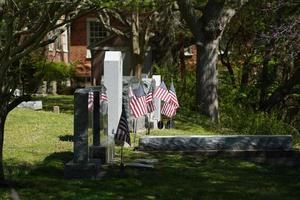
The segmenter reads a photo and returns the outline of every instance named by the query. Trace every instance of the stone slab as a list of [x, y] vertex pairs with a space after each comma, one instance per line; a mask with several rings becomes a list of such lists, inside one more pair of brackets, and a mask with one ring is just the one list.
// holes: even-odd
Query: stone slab
[[98, 176], [100, 172], [101, 166], [100, 162], [96, 162], [80, 163], [75, 163], [74, 161], [70, 161], [65, 165], [64, 172], [64, 177], [68, 179], [96, 179]]
[[154, 166], [150, 164], [136, 163], [129, 163], [124, 167], [129, 168], [144, 169], [153, 169], [154, 167]]
[[135, 162], [145, 164], [153, 164], [158, 162], [158, 159], [136, 159]]
[[140, 138], [139, 143], [139, 150], [146, 151], [186, 151], [209, 150], [241, 150], [245, 151], [258, 150], [291, 150], [293, 146], [293, 141], [292, 136], [288, 135], [279, 135], [275, 136], [263, 135], [231, 135], [229, 136], [145, 136]]
[[90, 159], [100, 159], [102, 164], [104, 164], [106, 160], [106, 152], [107, 148], [103, 146], [90, 146], [89, 149], [89, 153]]
[[25, 102], [25, 101], [23, 102], [16, 107], [21, 108], [26, 108], [34, 110], [41, 110], [43, 108], [42, 103], [42, 101], [29, 101]]

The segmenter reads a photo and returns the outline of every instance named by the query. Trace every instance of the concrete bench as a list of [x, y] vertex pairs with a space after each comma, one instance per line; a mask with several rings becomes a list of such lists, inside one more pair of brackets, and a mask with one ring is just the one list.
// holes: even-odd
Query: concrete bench
[[293, 146], [293, 141], [292, 136], [288, 135], [271, 135], [273, 136], [265, 135], [231, 135], [229, 136], [145, 136], [140, 138], [139, 143], [139, 150], [144, 151], [212, 151], [227, 151], [225, 150], [233, 151], [231, 150], [238, 151], [278, 151], [282, 150], [287, 151], [292, 150]]

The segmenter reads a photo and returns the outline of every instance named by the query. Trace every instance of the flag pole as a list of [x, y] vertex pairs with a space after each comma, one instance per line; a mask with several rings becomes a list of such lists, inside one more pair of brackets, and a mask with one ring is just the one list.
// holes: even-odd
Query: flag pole
[[151, 130], [150, 125], [150, 114], [147, 115], [148, 119], [148, 123], [147, 130], [147, 135], [150, 135], [150, 128]]
[[123, 148], [124, 144], [122, 145], [121, 146], [121, 161], [120, 166], [122, 167], [124, 165], [123, 162]]
[[124, 142], [122, 146], [121, 144], [121, 155], [120, 170], [120, 175], [124, 175], [124, 171], [125, 169], [123, 159], [123, 150]]
[[136, 141], [137, 127], [137, 120], [138, 119], [134, 118], [133, 125], [134, 138], [133, 147], [134, 151], [136, 147], [135, 146]]

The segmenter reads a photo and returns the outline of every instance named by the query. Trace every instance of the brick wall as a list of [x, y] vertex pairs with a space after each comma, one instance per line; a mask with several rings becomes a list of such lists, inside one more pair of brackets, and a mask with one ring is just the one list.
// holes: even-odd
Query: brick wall
[[80, 18], [73, 22], [71, 26], [70, 45], [70, 62], [72, 63], [76, 63], [76, 75], [80, 77], [90, 77], [91, 75], [91, 59], [87, 58], [86, 59], [87, 49], [87, 18], [95, 18], [95, 15], [91, 14]]
[[192, 55], [190, 56], [186, 56], [185, 59], [187, 70], [190, 70], [191, 71], [195, 69], [197, 58], [197, 52], [196, 45], [192, 45], [191, 47], [192, 53], [191, 51]]

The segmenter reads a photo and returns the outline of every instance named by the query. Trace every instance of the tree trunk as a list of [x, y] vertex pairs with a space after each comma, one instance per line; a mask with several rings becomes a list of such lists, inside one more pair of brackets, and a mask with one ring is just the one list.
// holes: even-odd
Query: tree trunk
[[202, 45], [197, 45], [197, 68], [196, 72], [197, 86], [197, 103], [199, 108], [202, 113], [211, 117], [213, 121], [218, 122], [219, 120], [218, 98], [217, 89], [217, 84], [218, 84], [216, 64], [218, 53], [217, 53], [219, 38], [215, 40], [210, 41]]
[[5, 180], [3, 162], [3, 153], [4, 137], [4, 127], [7, 114], [5, 111], [4, 113], [1, 109], [0, 118], [0, 187], [4, 185], [5, 185]]

